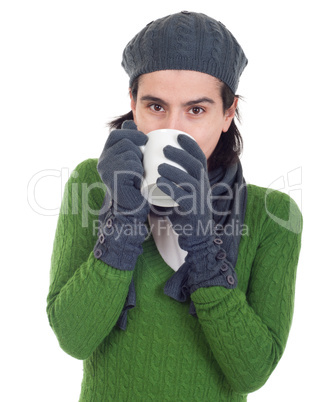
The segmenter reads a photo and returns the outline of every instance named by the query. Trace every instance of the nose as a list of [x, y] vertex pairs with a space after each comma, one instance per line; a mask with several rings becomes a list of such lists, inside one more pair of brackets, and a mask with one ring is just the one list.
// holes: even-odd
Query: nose
[[165, 127], [162, 128], [174, 129], [184, 131], [184, 128], [183, 119], [179, 113], [171, 112], [173, 113], [168, 114], [168, 116], [165, 122], [164, 121]]

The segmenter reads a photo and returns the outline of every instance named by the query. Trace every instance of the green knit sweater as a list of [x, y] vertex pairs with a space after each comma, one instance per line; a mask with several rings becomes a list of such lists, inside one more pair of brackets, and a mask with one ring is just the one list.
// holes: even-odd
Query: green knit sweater
[[[47, 309], [49, 321], [63, 350], [74, 357], [83, 360], [84, 371], [80, 401], [246, 401], [247, 394], [261, 387], [267, 380], [283, 354], [292, 320], [296, 269], [300, 249], [302, 219], [298, 206], [285, 194], [249, 184], [245, 223], [247, 230], [241, 239], [237, 264], [238, 288], [231, 290], [220, 287], [200, 288], [191, 295], [197, 312], [197, 318], [189, 314], [189, 302], [179, 303], [164, 294], [163, 287], [174, 271], [162, 259], [151, 236], [143, 243], [143, 254], [139, 257], [134, 271], [120, 271], [94, 258], [93, 249], [97, 239], [98, 215], [105, 194], [96, 167], [97, 159], [88, 159], [79, 165], [72, 174], [66, 186], [54, 242]], [[133, 275], [137, 297], [136, 308], [129, 310], [127, 328], [124, 332], [115, 325], [123, 307]]]

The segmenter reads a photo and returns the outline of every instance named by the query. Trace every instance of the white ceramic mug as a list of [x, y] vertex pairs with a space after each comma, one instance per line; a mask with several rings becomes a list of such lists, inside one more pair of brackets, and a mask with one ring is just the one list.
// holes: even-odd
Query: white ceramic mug
[[168, 159], [164, 155], [163, 150], [165, 146], [170, 145], [177, 148], [182, 149], [177, 141], [177, 137], [180, 133], [188, 136], [194, 140], [194, 138], [188, 134], [182, 131], [173, 129], [160, 129], [152, 131], [147, 134], [148, 138], [147, 144], [143, 147], [141, 147], [143, 154], [144, 178], [141, 187], [141, 194], [153, 205], [165, 207], [173, 207], [178, 205], [173, 199], [158, 188], [156, 182], [160, 176], [158, 172], [158, 166], [163, 163], [165, 163], [179, 168], [185, 171], [182, 166]]

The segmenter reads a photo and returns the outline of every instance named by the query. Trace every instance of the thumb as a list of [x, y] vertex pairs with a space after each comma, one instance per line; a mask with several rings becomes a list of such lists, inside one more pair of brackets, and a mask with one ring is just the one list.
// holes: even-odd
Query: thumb
[[121, 128], [124, 129], [131, 129], [136, 130], [137, 128], [137, 127], [134, 121], [132, 120], [128, 120], [124, 121]]

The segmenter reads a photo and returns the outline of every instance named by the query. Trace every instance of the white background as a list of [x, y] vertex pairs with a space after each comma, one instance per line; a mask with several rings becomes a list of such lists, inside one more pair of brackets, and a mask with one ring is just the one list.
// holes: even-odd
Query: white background
[[280, 187], [297, 201], [304, 215], [303, 244], [298, 271], [294, 319], [286, 351], [278, 366], [264, 387], [249, 396], [249, 401], [310, 401], [327, 400], [328, 362], [328, 265], [327, 114], [328, 73], [327, 40], [329, 36], [325, 1], [245, 1], [141, 1], [137, 2], [101, 0], [14, 1], [1, 2], [0, 14], [1, 62], [0, 66], [1, 184], [1, 240], [2, 249], [0, 306], [1, 310], [2, 381], [0, 395], [1, 401], [78, 401], [83, 363], [65, 354], [59, 347], [47, 321], [46, 310], [51, 251], [63, 187], [70, 173], [78, 163], [87, 158], [99, 156], [108, 134], [106, 123], [115, 116], [129, 111], [128, 79], [120, 65], [122, 50], [133, 35], [154, 19], [183, 10], [202, 12], [222, 21], [234, 34], [244, 49], [249, 61], [237, 92], [246, 98], [241, 105], [243, 120], [241, 130], [245, 144], [242, 160], [246, 181], [262, 186]]

